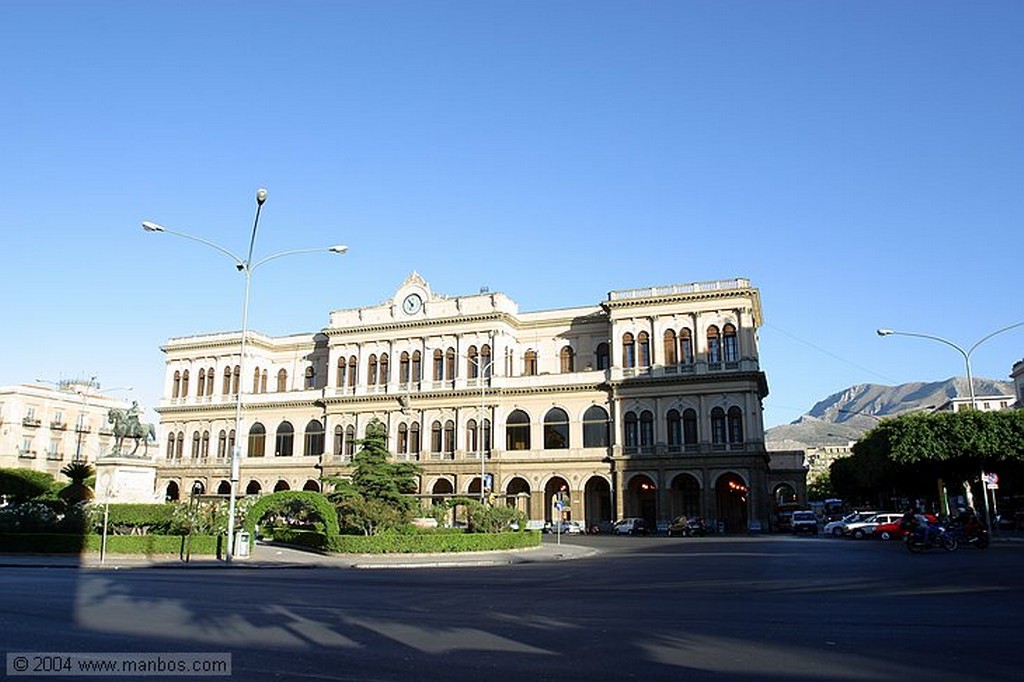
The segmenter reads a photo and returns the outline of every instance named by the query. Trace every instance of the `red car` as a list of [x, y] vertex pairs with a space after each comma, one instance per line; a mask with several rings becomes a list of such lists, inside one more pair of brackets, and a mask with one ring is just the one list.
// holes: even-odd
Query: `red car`
[[[906, 535], [908, 531], [901, 528], [901, 519], [893, 522], [876, 525], [873, 531], [873, 536], [882, 540], [901, 539]], [[937, 522], [937, 518], [931, 514], [917, 514], [916, 517], [919, 523], [924, 524], [933, 524]]]

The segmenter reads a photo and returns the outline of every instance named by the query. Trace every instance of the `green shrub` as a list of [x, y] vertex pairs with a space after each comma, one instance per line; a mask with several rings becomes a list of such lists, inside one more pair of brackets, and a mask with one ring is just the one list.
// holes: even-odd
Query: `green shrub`
[[10, 498], [15, 502], [22, 502], [59, 489], [64, 487], [63, 484], [58, 483], [51, 474], [30, 469], [20, 468], [0, 469], [0, 496]]
[[289, 528], [275, 528], [272, 532], [272, 540], [278, 542], [296, 546], [322, 550], [328, 548], [328, 539], [325, 533], [313, 530], [305, 530]]
[[437, 553], [518, 549], [538, 546], [541, 541], [540, 532], [533, 532], [474, 534], [457, 532], [428, 532], [411, 534], [385, 533], [373, 536], [346, 535], [332, 538], [328, 547], [332, 552], [366, 554], [407, 553]]
[[[50, 554], [78, 554], [84, 551], [95, 552], [101, 551], [102, 535], [86, 535], [34, 533], [20, 533], [18, 534], [0, 534], [0, 544], [6, 551], [15, 552]], [[107, 552], [114, 554], [179, 555], [185, 551], [187, 539], [179, 536], [145, 535], [147, 536], [107, 536]], [[221, 537], [196, 535], [191, 537], [191, 555], [219, 555]]]
[[166, 534], [172, 531], [172, 523], [178, 508], [185, 506], [171, 503], [161, 504], [121, 503], [105, 505], [101, 503], [91, 503], [86, 509], [88, 527], [94, 532], [102, 532], [102, 527], [105, 509], [109, 509], [107, 524], [108, 535], [131, 535]]

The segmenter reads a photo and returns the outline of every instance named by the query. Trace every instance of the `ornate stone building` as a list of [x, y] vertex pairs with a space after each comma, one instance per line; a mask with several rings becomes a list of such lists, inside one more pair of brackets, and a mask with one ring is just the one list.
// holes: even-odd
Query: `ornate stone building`
[[0, 467], [33, 469], [57, 475], [64, 466], [75, 461], [94, 464], [98, 457], [110, 451], [114, 441], [114, 432], [107, 418], [111, 409], [125, 410], [129, 407], [125, 401], [103, 393], [98, 384], [91, 380], [65, 380], [50, 386], [35, 384], [0, 387]]
[[207, 493], [227, 493], [238, 391], [243, 405], [239, 495], [287, 489], [321, 489], [321, 475], [345, 475], [368, 422], [376, 418], [388, 426], [389, 448], [397, 458], [416, 461], [422, 468], [419, 490], [424, 502], [456, 495], [489, 496], [497, 503], [518, 504], [533, 520], [553, 519], [555, 499], [565, 499], [564, 516], [595, 526], [622, 517], [642, 517], [652, 526], [680, 515], [701, 515], [734, 531], [768, 526], [773, 485], [764, 444], [761, 402], [769, 390], [759, 363], [757, 331], [762, 316], [759, 292], [743, 279], [615, 291], [597, 305], [523, 313], [508, 295], [488, 292], [462, 296], [439, 295], [415, 272], [383, 304], [331, 312], [328, 325], [317, 333], [272, 337], [250, 332], [244, 363], [239, 360], [239, 332], [175, 338], [162, 347], [167, 356], [164, 395], [160, 408], [162, 441], [157, 486], [169, 499], [177, 499], [200, 487]]

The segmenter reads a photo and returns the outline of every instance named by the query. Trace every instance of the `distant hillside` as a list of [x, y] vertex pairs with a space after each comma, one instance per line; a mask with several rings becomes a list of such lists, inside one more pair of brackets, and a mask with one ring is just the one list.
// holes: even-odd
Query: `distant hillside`
[[[804, 449], [854, 440], [871, 428], [882, 418], [895, 416], [910, 411], [935, 409], [951, 399], [968, 395], [966, 378], [955, 377], [941, 382], [917, 382], [891, 386], [864, 384], [853, 386], [832, 395], [814, 405], [811, 410], [792, 423], [771, 428], [766, 431], [766, 445], [769, 450]], [[974, 378], [976, 396], [1013, 395], [1014, 388], [1011, 382]]]

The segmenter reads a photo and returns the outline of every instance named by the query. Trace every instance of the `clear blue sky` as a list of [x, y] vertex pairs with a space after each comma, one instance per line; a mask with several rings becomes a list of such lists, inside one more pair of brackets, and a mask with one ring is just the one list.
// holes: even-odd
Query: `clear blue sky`
[[[140, 230], [145, 218], [245, 253], [258, 186], [270, 190], [255, 252], [264, 255], [291, 248], [348, 243], [348, 256], [303, 255], [270, 263], [254, 275], [250, 327], [273, 335], [315, 331], [327, 324], [329, 310], [379, 303], [416, 269], [442, 294], [472, 293], [483, 285], [510, 295], [524, 311], [599, 303], [613, 289], [748, 276], [762, 292], [761, 361], [769, 380], [767, 425], [790, 422], [820, 399], [851, 384], [941, 380], [965, 372], [955, 350], [926, 340], [876, 337], [877, 326], [940, 335], [966, 347], [995, 329], [1023, 320], [1021, 226], [1024, 196], [1024, 1], [752, 2], [59, 2], [7, 0], [0, 7], [0, 218], [4, 327], [0, 343], [0, 385], [94, 374], [105, 387], [134, 384], [136, 398], [149, 409], [159, 401], [164, 368], [160, 345], [173, 336], [239, 329], [243, 280], [226, 258], [198, 244]], [[1006, 379], [1013, 362], [1024, 357], [1024, 328], [987, 341], [972, 357], [976, 376]]]

